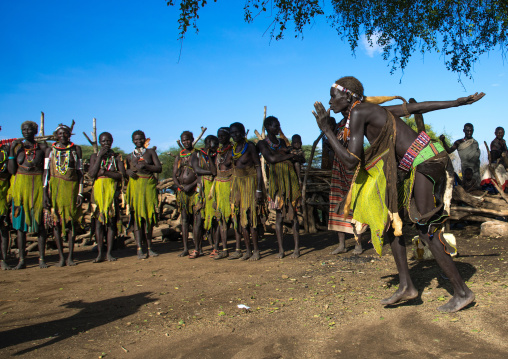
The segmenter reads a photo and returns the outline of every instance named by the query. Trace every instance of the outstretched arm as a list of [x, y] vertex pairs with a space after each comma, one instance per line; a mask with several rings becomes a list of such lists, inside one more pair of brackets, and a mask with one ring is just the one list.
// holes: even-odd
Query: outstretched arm
[[295, 154], [289, 153], [284, 153], [284, 154], [276, 152], [273, 152], [270, 150], [266, 141], [259, 141], [257, 145], [258, 148], [261, 153], [265, 159], [268, 163], [273, 164], [281, 162], [288, 160], [293, 159], [294, 155]]
[[[452, 101], [426, 101], [418, 103], [406, 103], [407, 112], [411, 114], [421, 114], [433, 111], [466, 105], [469, 105], [473, 103], [478, 101], [485, 96], [485, 93], [481, 92], [466, 97], [462, 97]], [[404, 109], [404, 105], [397, 105], [393, 106], [382, 106], [388, 110], [394, 115], [399, 117], [406, 116], [407, 114]]]

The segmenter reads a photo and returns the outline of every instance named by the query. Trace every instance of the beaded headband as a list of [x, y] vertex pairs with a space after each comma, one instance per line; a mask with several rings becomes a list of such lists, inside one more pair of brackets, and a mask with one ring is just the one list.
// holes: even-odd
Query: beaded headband
[[344, 92], [349, 93], [353, 96], [361, 100], [362, 102], [363, 98], [363, 97], [360, 96], [346, 88], [345, 88], [338, 84], [335, 83], [330, 87], [338, 89], [340, 91]]
[[58, 130], [63, 129], [69, 132], [69, 133], [71, 132], [70, 127], [69, 127], [65, 125], [61, 124], [56, 128], [55, 132], [55, 134]]
[[222, 127], [218, 129], [218, 132], [223, 131], [229, 133], [230, 133], [230, 129], [227, 127]]

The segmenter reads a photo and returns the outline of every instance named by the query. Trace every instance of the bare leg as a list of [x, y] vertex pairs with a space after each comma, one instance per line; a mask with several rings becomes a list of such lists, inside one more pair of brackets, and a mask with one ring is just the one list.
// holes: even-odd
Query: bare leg
[[235, 252], [227, 259], [231, 260], [234, 259], [238, 259], [242, 257], [241, 246], [241, 239], [242, 237], [240, 231], [241, 230], [235, 229], [235, 235], [236, 247]]
[[330, 253], [334, 255], [347, 252], [346, 251], [345, 244], [345, 233], [343, 232], [337, 232], [339, 243], [338, 247], [333, 251]]
[[26, 233], [22, 231], [18, 230], [17, 233], [17, 243], [19, 255], [19, 261], [17, 266], [12, 269], [16, 269], [14, 270], [22, 269], [26, 268], [25, 260], [26, 240]]
[[[419, 228], [421, 238], [428, 244], [431, 251], [438, 264], [452, 284], [453, 290], [453, 296], [448, 303], [437, 308], [441, 312], [455, 312], [463, 308], [473, 302], [475, 298], [474, 293], [468, 288], [457, 269], [451, 257], [444, 252], [444, 247], [436, 236], [430, 238], [427, 233], [427, 226]], [[415, 179], [415, 186], [414, 188], [417, 207], [420, 213], [426, 213], [434, 208], [434, 199], [432, 195], [432, 182], [423, 175], [417, 172]]]
[[106, 230], [99, 220], [96, 220], [95, 233], [98, 251], [98, 255], [96, 259], [92, 263], [97, 263], [105, 261], [104, 260], [103, 250], [104, 248], [104, 231]]
[[253, 244], [253, 249], [252, 256], [248, 259], [251, 261], [256, 261], [260, 259], [260, 252], [258, 246], [258, 232], [257, 227], [254, 227], [252, 226], [250, 231]]
[[48, 268], [47, 264], [45, 262], [46, 239], [47, 236], [45, 228], [41, 228], [38, 235], [38, 239], [39, 259], [39, 267], [42, 268]]
[[403, 237], [393, 237], [393, 231], [389, 231], [386, 236], [390, 241], [392, 251], [399, 274], [399, 287], [391, 297], [381, 300], [381, 304], [388, 305], [396, 303], [402, 300], [408, 300], [416, 298], [418, 296], [418, 292], [414, 286], [409, 274], [407, 259], [405, 242]]
[[[152, 249], [152, 238], [153, 228], [147, 228], [146, 233], [146, 238], [148, 249], [148, 256], [151, 257], [157, 257], [159, 254]], [[146, 224], [145, 225], [146, 227]]]
[[116, 236], [116, 221], [112, 221], [114, 222], [110, 224], [107, 229], [107, 255], [106, 257], [108, 261], [116, 261], [116, 258], [112, 256], [111, 252], [112, 252], [114, 240]]
[[71, 228], [69, 228], [68, 230], [67, 228], [68, 236], [67, 234], [68, 240], [68, 244], [69, 246], [68, 251], [69, 249], [68, 257], [66, 263], [69, 266], [75, 266], [76, 264], [73, 260], [74, 250], [74, 246], [75, 238], [74, 236]]
[[63, 244], [61, 234], [61, 230], [59, 226], [60, 225], [55, 225], [53, 231], [56, 244], [59, 255], [59, 262], [57, 266], [61, 267], [65, 266], [65, 260], [63, 252]]
[[297, 217], [295, 213], [295, 219], [294, 217], [292, 229], [293, 231], [293, 235], [295, 246], [294, 250], [290, 258], [297, 258], [300, 256], [299, 241], [299, 223]]
[[250, 243], [250, 236], [249, 229], [247, 228], [242, 228], [242, 231], [246, 248], [246, 252], [245, 253], [241, 259], [244, 260], [245, 260], [249, 259], [252, 255], [252, 251]]
[[195, 258], [203, 254], [202, 251], [202, 234], [203, 236], [202, 226], [203, 224], [201, 216], [199, 212], [198, 212], [194, 214], [193, 236], [193, 240], [195, 248], [194, 252], [192, 253], [191, 258]]
[[144, 231], [140, 228], [138, 226], [135, 220], [134, 227], [134, 234], [137, 246], [137, 255], [138, 259], [145, 259], [147, 254], [143, 252], [143, 246], [142, 248], [143, 243]]
[[282, 213], [280, 210], [276, 210], [276, 217], [275, 230], [279, 248], [279, 252], [277, 256], [278, 260], [284, 258], [283, 240], [282, 221]]
[[1, 247], [1, 254], [2, 256], [0, 261], [0, 265], [2, 270], [10, 270], [11, 268], [6, 262], [7, 256], [7, 252], [10, 238], [9, 236], [9, 232], [7, 226], [4, 225], [2, 220], [2, 223], [0, 223], [0, 227]]
[[188, 214], [184, 209], [181, 213], [181, 218], [182, 236], [183, 244], [184, 248], [182, 253], [179, 254], [179, 257], [183, 257], [188, 255], [189, 254], [188, 245], [189, 225], [188, 219], [189, 215]]
[[[222, 259], [228, 257], [227, 242], [227, 224], [223, 223], [223, 221], [222, 220], [218, 226], [217, 231], [220, 236], [221, 242], [222, 240], [222, 246], [223, 250], [218, 253], [218, 254], [213, 258], [217, 260]], [[217, 244], [219, 240], [217, 237]], [[218, 248], [218, 243], [217, 246]]]
[[358, 255], [363, 253], [362, 243], [362, 239], [363, 233], [358, 235], [358, 239], [359, 240], [355, 241], [355, 247], [353, 251], [353, 255], [354, 254]]

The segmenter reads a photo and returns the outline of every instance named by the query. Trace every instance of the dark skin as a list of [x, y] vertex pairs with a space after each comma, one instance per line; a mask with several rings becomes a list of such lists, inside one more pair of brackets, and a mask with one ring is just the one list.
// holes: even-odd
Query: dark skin
[[[24, 141], [14, 141], [11, 145], [9, 153], [9, 157], [14, 157], [14, 159], [9, 161], [8, 166], [8, 170], [11, 175], [18, 173], [27, 174], [43, 174], [45, 153], [47, 146], [45, 143], [38, 144], [35, 153], [34, 159], [30, 162], [26, 158], [24, 149], [28, 150], [33, 149], [36, 144], [35, 137], [37, 129], [27, 124], [23, 124], [21, 128], [24, 139]], [[17, 243], [19, 250], [19, 261], [17, 266], [12, 269], [26, 269], [25, 259], [26, 237], [26, 232], [19, 230], [17, 232]], [[42, 223], [40, 223], [38, 236], [39, 258], [39, 268], [47, 268], [45, 261], [46, 231]]]
[[[231, 222], [232, 221], [221, 219], [219, 223], [219, 228], [221, 240], [222, 241], [223, 251], [218, 254], [214, 259], [220, 259], [224, 258], [228, 256], [227, 245], [227, 233], [228, 227]], [[220, 171], [227, 171], [231, 169], [233, 164], [232, 153], [230, 149], [226, 154], [218, 155], [217, 160], [217, 169]], [[220, 144], [224, 147], [228, 146], [230, 143], [230, 133], [227, 131], [219, 130], [217, 134], [218, 139]], [[236, 257], [241, 258], [241, 249], [240, 245], [241, 241], [241, 237], [239, 232], [235, 230], [236, 246], [236, 252], [235, 250]]]
[[[319, 101], [314, 104], [315, 110], [314, 114], [321, 130], [325, 132], [334, 151], [351, 170], [356, 167], [363, 148], [363, 139], [365, 135], [370, 143], [374, 142], [388, 119], [384, 108], [388, 109], [395, 116], [397, 134], [395, 148], [397, 155], [401, 158], [418, 135], [398, 117], [405, 115], [403, 106], [388, 106], [384, 107], [366, 103], [361, 103], [351, 110], [352, 105], [355, 101], [352, 95], [338, 90], [332, 87], [330, 91], [330, 107], [327, 111]], [[474, 294], [465, 284], [450, 256], [444, 252], [442, 244], [435, 237], [431, 238], [428, 234], [425, 226], [418, 226], [419, 234], [428, 246], [437, 262], [453, 286], [454, 293], [449, 302], [437, 309], [443, 312], [455, 312], [474, 302]], [[418, 292], [410, 278], [405, 245], [404, 237], [394, 237], [392, 229], [387, 234], [398, 270], [400, 282], [399, 288], [392, 296], [381, 301], [386, 306], [400, 301], [413, 299], [418, 296]], [[418, 211], [425, 214], [434, 208], [433, 182], [420, 173], [416, 171], [414, 186], [414, 195]], [[471, 104], [481, 99], [485, 93], [477, 93], [452, 101], [435, 101], [407, 104], [407, 110], [412, 114], [425, 112]], [[340, 112], [347, 118], [350, 112], [351, 139], [348, 146], [349, 153], [343, 145], [333, 136], [333, 132], [327, 124], [330, 110], [336, 113]]]
[[301, 155], [297, 155], [297, 154], [302, 148], [302, 142], [300, 138], [294, 138], [291, 143], [292, 151], [296, 155], [293, 159], [296, 174], [297, 174], [299, 181], [300, 185], [302, 185], [301, 171], [301, 167], [306, 161], [305, 157]]
[[[1, 243], [0, 242], [1, 249], [0, 269], [4, 270], [8, 270], [12, 268], [6, 263], [7, 253], [10, 238], [9, 235], [9, 226], [2, 220], [0, 220], [0, 237]], [[9, 181], [11, 176], [6, 167], [4, 172], [0, 172], [0, 180]], [[7, 157], [9, 153], [9, 146], [3, 146], [2, 148], [5, 152]], [[8, 163], [8, 159], [6, 158], [6, 162]], [[1, 126], [0, 129], [1, 131]]]
[[[208, 175], [216, 176], [217, 173], [215, 161], [215, 156], [219, 142], [214, 140], [205, 144], [206, 157], [203, 153], [198, 152], [194, 152], [191, 157], [191, 165], [195, 173], [198, 177], [198, 181], [201, 181], [201, 176], [210, 176]], [[198, 228], [196, 230], [197, 235], [193, 237], [194, 242], [197, 249], [200, 254], [202, 253], [203, 220], [201, 220], [196, 224]], [[212, 224], [212, 233], [215, 245], [218, 246], [218, 226], [216, 224]], [[200, 167], [199, 157], [202, 156], [205, 160], [204, 167]], [[203, 196], [208, 196], [208, 193], [203, 193]], [[217, 246], [213, 248], [217, 251]]]
[[[69, 223], [66, 224], [67, 237], [69, 246], [69, 251], [67, 260], [64, 259], [63, 248], [62, 230], [59, 224], [55, 225], [53, 229], [55, 240], [59, 254], [60, 259], [58, 264], [59, 268], [65, 265], [72, 266], [77, 264], [73, 261], [74, 245], [75, 236], [73, 236], [72, 225]], [[68, 130], [61, 128], [56, 133], [57, 141], [55, 145], [58, 147], [65, 147], [69, 145], [71, 135]], [[44, 205], [46, 209], [50, 209], [52, 205], [49, 193], [49, 185], [45, 187], [44, 196]], [[77, 164], [72, 154], [69, 158], [69, 168], [77, 169]], [[82, 189], [83, 181], [83, 176], [81, 170], [76, 170], [78, 181]], [[81, 206], [83, 197], [78, 194], [76, 199], [69, 198], [69, 200], [75, 200], [77, 208]], [[80, 146], [75, 146], [78, 162], [82, 157], [82, 152]], [[51, 175], [50, 170], [44, 169], [44, 174], [49, 184], [49, 179]], [[49, 158], [51, 152], [51, 148], [46, 148], [46, 158]]]
[[454, 142], [454, 143], [451, 147], [447, 145], [444, 134], [439, 137], [446, 151], [450, 154], [456, 150], [460, 145], [461, 144], [467, 140], [471, 139], [473, 135], [474, 129], [472, 126], [465, 125], [463, 131], [465, 135], [465, 138], [460, 139]]
[[[256, 170], [257, 182], [256, 199], [259, 204], [262, 200], [262, 184], [263, 182], [259, 155], [255, 145], [249, 142], [245, 153], [233, 163], [233, 166], [239, 169], [249, 168], [255, 166]], [[256, 227], [250, 225], [247, 227], [241, 229], [246, 247], [246, 252], [241, 259], [255, 261], [260, 259], [260, 252], [258, 246], [258, 232]], [[241, 128], [237, 126], [231, 126], [230, 131], [231, 137], [239, 149], [243, 148], [245, 144], [245, 131]], [[252, 238], [252, 245], [253, 249], [251, 249], [250, 240]], [[250, 234], [249, 232], [249, 228], [250, 226]]]
[[[192, 167], [183, 167], [178, 168], [178, 160], [174, 162], [173, 175], [173, 179], [175, 184], [179, 190], [188, 193], [194, 192], [198, 182], [198, 177]], [[181, 257], [189, 255], [188, 243], [189, 227], [189, 221], [191, 216], [184, 210], [182, 210], [181, 215], [182, 236], [184, 248], [182, 253], [178, 254]], [[192, 217], [193, 221], [193, 239], [195, 247], [195, 251], [199, 253], [198, 239], [199, 235], [198, 228], [202, 218], [198, 210]], [[193, 152], [193, 145], [194, 137], [184, 133], [181, 137], [181, 143], [184, 148], [183, 155]]]
[[[127, 176], [135, 180], [139, 178], [139, 175], [146, 176], [150, 176], [156, 173], [162, 173], [162, 166], [154, 149], [146, 149], [142, 157], [139, 159], [135, 156], [132, 153], [126, 156], [125, 164]], [[147, 257], [155, 257], [159, 255], [156, 252], [152, 250], [152, 232], [153, 228], [148, 226], [145, 220], [143, 218], [141, 222], [141, 227], [138, 226], [137, 221], [134, 221], [134, 233], [137, 245], [137, 255], [139, 259], [143, 259]], [[141, 134], [137, 134], [132, 137], [132, 140], [137, 150], [143, 149], [147, 138]], [[146, 241], [147, 247], [147, 254], [143, 250], [143, 245]]]
[[[285, 143], [285, 142], [277, 138], [277, 136], [280, 132], [280, 125], [279, 121], [275, 120], [265, 126], [268, 138], [271, 142], [281, 146], [276, 150], [271, 149], [266, 140], [258, 141], [258, 148], [265, 159], [268, 163], [273, 164], [289, 160], [297, 161], [300, 156], [298, 156], [290, 152]], [[285, 257], [283, 245], [283, 229], [282, 231], [283, 221], [282, 210], [278, 209], [276, 211], [276, 221], [275, 226], [277, 241], [278, 241], [279, 251], [277, 258], [281, 259]], [[297, 215], [293, 219], [292, 227], [294, 243], [295, 246], [291, 258], [297, 258], [300, 256], [299, 241], [299, 225]], [[295, 209], [292, 210], [296, 213]], [[289, 206], [293, 206], [290, 203]]]
[[[104, 134], [99, 137], [99, 143], [101, 148], [97, 154], [92, 154], [90, 160], [90, 167], [88, 173], [91, 178], [95, 180], [100, 177], [104, 177], [111, 178], [120, 183], [126, 175], [125, 169], [122, 162], [119, 161], [118, 156], [111, 151], [113, 140], [111, 136], [107, 134]], [[116, 258], [113, 257], [111, 253], [116, 232], [117, 226], [117, 217], [110, 218], [107, 225], [102, 224], [99, 220], [95, 220], [95, 232], [98, 248], [98, 255], [94, 262], [94, 263], [104, 262], [105, 258], [109, 261], [116, 261]], [[114, 160], [119, 171], [101, 168], [101, 162], [106, 160], [112, 156], [114, 156]], [[106, 232], [107, 250], [106, 257], [104, 255], [104, 235]]]

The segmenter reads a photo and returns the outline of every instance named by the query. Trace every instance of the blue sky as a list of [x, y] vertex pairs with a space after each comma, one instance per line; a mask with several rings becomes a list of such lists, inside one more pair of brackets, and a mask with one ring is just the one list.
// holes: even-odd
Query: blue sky
[[505, 124], [506, 67], [498, 50], [483, 58], [474, 66], [473, 81], [463, 77], [460, 84], [457, 75], [446, 70], [443, 58], [438, 54], [414, 54], [406, 70], [390, 75], [388, 64], [376, 50], [359, 46], [355, 57], [323, 18], [304, 30], [304, 38], [295, 39], [291, 28], [283, 41], [270, 41], [268, 33], [263, 36], [272, 19], [267, 15], [260, 15], [253, 24], [243, 23], [243, 2], [227, 0], [207, 4], [200, 14], [198, 35], [191, 31], [182, 44], [178, 40], [178, 8], [166, 6], [166, 1], [35, 1], [4, 1], [0, 3], [0, 46], [2, 50], [0, 80], [0, 138], [21, 137], [20, 126], [25, 119], [39, 122], [41, 110], [46, 114], [46, 134], [60, 123], [76, 121], [74, 143], [87, 144], [82, 132], [91, 132], [93, 116], [97, 118], [98, 132], [111, 131], [116, 146], [128, 151], [132, 148], [131, 133], [140, 128], [161, 151], [175, 145], [181, 132], [188, 129], [198, 134], [202, 125], [208, 127], [207, 134], [216, 134], [217, 128], [239, 121], [252, 132], [262, 126], [263, 106], [267, 106], [269, 115], [277, 116], [286, 135], [301, 134], [304, 144], [311, 144], [320, 132], [311, 113], [315, 101], [328, 102], [330, 85], [339, 77], [353, 74], [363, 82], [366, 95], [398, 95], [419, 100], [450, 100], [480, 91], [486, 92], [487, 96], [475, 105], [427, 114], [423, 117], [437, 132], [446, 131], [455, 139], [462, 137], [463, 123], [472, 122], [475, 126], [475, 137], [480, 142], [493, 140], [495, 127]]

